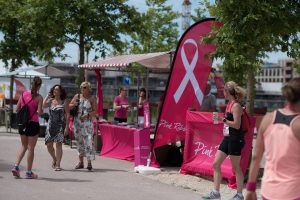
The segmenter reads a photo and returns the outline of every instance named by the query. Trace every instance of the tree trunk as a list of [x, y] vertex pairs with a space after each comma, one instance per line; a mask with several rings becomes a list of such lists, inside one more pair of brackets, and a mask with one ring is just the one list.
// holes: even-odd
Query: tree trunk
[[247, 110], [248, 113], [253, 114], [254, 109], [254, 105], [255, 89], [254, 91], [255, 87], [255, 77], [254, 70], [250, 70], [248, 71], [247, 82], [247, 102], [246, 106]]
[[13, 97], [14, 83], [14, 75], [11, 75], [10, 82], [10, 105], [9, 103], [10, 107], [11, 111], [13, 108], [13, 103], [14, 97]]

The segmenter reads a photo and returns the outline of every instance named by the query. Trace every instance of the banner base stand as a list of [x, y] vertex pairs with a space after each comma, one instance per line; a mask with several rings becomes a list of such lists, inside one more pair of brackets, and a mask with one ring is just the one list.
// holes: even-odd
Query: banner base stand
[[150, 174], [157, 174], [161, 172], [162, 171], [158, 168], [147, 166], [141, 165], [139, 165], [134, 168], [134, 172], [147, 175]]

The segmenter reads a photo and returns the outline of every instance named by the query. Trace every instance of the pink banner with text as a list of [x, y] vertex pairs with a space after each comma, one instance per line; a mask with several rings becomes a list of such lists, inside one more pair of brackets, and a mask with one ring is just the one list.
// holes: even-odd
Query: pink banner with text
[[[213, 176], [213, 163], [216, 153], [223, 138], [223, 123], [213, 124], [212, 117], [212, 113], [206, 112], [195, 112], [187, 111], [186, 116], [186, 134], [184, 154], [184, 159], [183, 163], [181, 167], [181, 173], [186, 174], [200, 174]], [[255, 118], [250, 117], [250, 125], [249, 132], [244, 135], [245, 141], [245, 145], [242, 151], [241, 160], [241, 167], [244, 174], [245, 174], [250, 156], [252, 148], [252, 144], [255, 122]], [[229, 187], [236, 188], [235, 180], [235, 176], [232, 169], [230, 162], [229, 157], [227, 157], [222, 165], [221, 169], [222, 173], [222, 177], [227, 178]]]
[[177, 141], [184, 141], [186, 132], [185, 121], [186, 112], [189, 107], [200, 109], [206, 85], [211, 69], [212, 61], [208, 56], [215, 51], [216, 47], [215, 45], [207, 44], [201, 42], [202, 38], [210, 34], [213, 26], [216, 23], [214, 19], [208, 19], [199, 22], [194, 25], [183, 35], [177, 48], [173, 62], [173, 64], [168, 83], [162, 108], [160, 115], [155, 137], [154, 148], [170, 143], [173, 143]]

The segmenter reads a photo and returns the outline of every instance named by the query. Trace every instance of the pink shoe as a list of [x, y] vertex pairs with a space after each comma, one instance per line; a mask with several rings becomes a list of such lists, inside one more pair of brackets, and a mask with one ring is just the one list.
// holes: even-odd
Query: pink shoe
[[14, 166], [11, 171], [14, 177], [19, 178], [20, 178], [20, 170], [18, 166]]
[[37, 179], [38, 177], [38, 175], [32, 172], [30, 173], [31, 172], [26, 172], [25, 178], [28, 179]]

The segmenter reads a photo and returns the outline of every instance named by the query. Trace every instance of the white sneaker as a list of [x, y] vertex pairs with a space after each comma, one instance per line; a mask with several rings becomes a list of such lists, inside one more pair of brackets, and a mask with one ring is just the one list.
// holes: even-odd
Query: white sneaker
[[209, 194], [202, 197], [203, 200], [212, 199], [221, 199], [221, 196], [219, 192], [211, 191]]
[[228, 200], [244, 200], [244, 197], [237, 194], [235, 196]]

